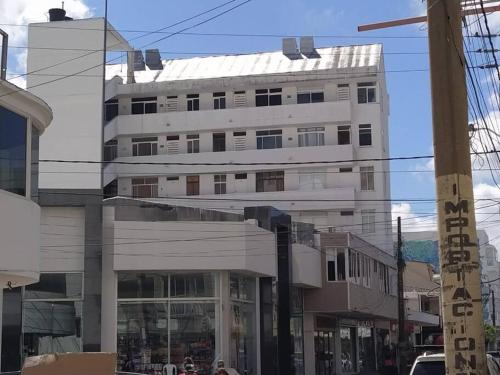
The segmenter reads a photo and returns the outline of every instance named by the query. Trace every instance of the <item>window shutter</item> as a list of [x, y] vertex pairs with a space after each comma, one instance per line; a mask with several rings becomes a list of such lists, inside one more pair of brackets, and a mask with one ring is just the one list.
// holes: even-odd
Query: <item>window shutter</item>
[[234, 107], [246, 107], [247, 105], [246, 92], [235, 92], [234, 95]]
[[348, 85], [339, 85], [337, 88], [337, 96], [338, 100], [350, 100], [350, 90]]
[[179, 110], [178, 109], [178, 97], [169, 97], [168, 96], [166, 105], [167, 107], [167, 112], [171, 112]]
[[234, 150], [237, 151], [241, 151], [246, 150], [246, 136], [234, 136]]
[[167, 154], [178, 154], [179, 152], [180, 144], [179, 140], [167, 140], [167, 145], [166, 143], [167, 149]]

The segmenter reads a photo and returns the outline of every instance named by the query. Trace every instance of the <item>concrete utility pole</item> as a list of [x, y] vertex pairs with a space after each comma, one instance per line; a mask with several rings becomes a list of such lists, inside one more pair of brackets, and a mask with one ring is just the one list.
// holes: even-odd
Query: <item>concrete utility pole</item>
[[428, 22], [432, 101], [434, 149], [437, 195], [439, 240], [441, 273], [441, 283], [445, 360], [448, 374], [487, 374], [481, 291], [479, 254], [477, 240], [468, 130], [467, 97], [461, 21], [461, 6], [458, 0], [441, 0], [428, 3]]
[[[462, 11], [459, 0], [429, 0], [427, 17], [392, 21], [369, 25], [359, 26], [358, 31], [364, 31], [428, 21], [432, 100], [433, 126], [437, 196], [440, 257], [441, 271], [441, 287], [446, 371], [447, 375], [459, 375], [468, 374], [487, 375], [480, 281], [480, 268], [475, 218], [469, 142], [467, 131], [468, 114], [461, 17], [479, 12], [473, 8]], [[498, 11], [498, 7], [491, 7], [490, 11]]]
[[401, 217], [397, 217], [397, 260], [398, 304], [398, 340], [399, 374], [403, 375], [407, 373], [407, 356], [406, 358], [407, 350], [406, 323], [406, 311], [404, 297], [404, 284], [403, 280], [405, 265], [402, 248]]

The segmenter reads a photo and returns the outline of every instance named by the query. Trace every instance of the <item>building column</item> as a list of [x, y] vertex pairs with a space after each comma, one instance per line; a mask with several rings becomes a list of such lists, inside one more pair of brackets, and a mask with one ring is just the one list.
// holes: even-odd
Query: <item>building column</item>
[[225, 271], [220, 273], [220, 321], [219, 325], [220, 329], [220, 357], [225, 363], [228, 367], [231, 361], [230, 354], [232, 319], [231, 314], [230, 293], [229, 286], [230, 288], [229, 272]]
[[342, 372], [341, 349], [340, 328], [339, 320], [337, 320], [335, 324], [334, 338], [335, 346], [335, 354], [334, 352], [335, 360], [335, 373], [337, 374], [341, 374]]
[[113, 242], [114, 236], [114, 229], [113, 225], [114, 219], [114, 208], [106, 206], [103, 210], [103, 243], [102, 266], [102, 287], [101, 310], [101, 320], [102, 324], [101, 335], [101, 350], [107, 352], [117, 352], [117, 300], [118, 296], [117, 289], [117, 274], [114, 270], [114, 246]]
[[2, 329], [3, 305], [3, 289], [0, 288], [0, 373], [1, 371], [1, 361], [2, 355], [1, 357], [2, 349]]
[[314, 334], [314, 313], [304, 313], [303, 319], [304, 353], [304, 361], [305, 375], [315, 375], [315, 357]]

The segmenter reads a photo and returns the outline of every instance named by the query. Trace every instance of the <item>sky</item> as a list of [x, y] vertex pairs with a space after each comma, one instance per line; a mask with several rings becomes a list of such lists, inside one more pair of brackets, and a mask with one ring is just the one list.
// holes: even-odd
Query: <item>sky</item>
[[[364, 33], [357, 33], [357, 25], [425, 14], [425, 4], [420, 0], [250, 0], [242, 6], [190, 31], [204, 33], [314, 35], [316, 47], [382, 42], [385, 54], [385, 65], [390, 101], [390, 156], [429, 155], [433, 154], [427, 31], [424, 24], [412, 25]], [[148, 31], [162, 28], [224, 3], [224, 0], [108, 0], [108, 17], [111, 24], [129, 40], [142, 34], [130, 30]], [[391, 161], [391, 182], [392, 198], [403, 200], [393, 205], [393, 216], [403, 216], [403, 230], [435, 230], [434, 204], [407, 201], [416, 198], [435, 198], [433, 160]], [[276, 50], [281, 49], [281, 39], [277, 37], [242, 37], [183, 35], [176, 35], [147, 48], [159, 48], [163, 58], [181, 57], [205, 53], [239, 53]], [[8, 26], [4, 24], [26, 24], [30, 22], [46, 21], [48, 8], [61, 6], [59, 0], [0, 0], [0, 22], [10, 35], [10, 46], [21, 47], [26, 45], [26, 28], [21, 26]], [[65, 0], [65, 7], [70, 17], [79, 18], [104, 15], [104, 0]], [[500, 235], [500, 225], [495, 225], [499, 212], [497, 206], [477, 209], [477, 221], [480, 227], [485, 227], [491, 239]], [[474, 176], [476, 198], [500, 198], [500, 189], [496, 187], [488, 174], [482, 173]], [[26, 49], [10, 48], [9, 55], [8, 77], [25, 72]], [[131, 41], [135, 48], [158, 39], [158, 34]], [[489, 17], [492, 32], [500, 32], [500, 13]], [[169, 29], [173, 32], [194, 24], [214, 14], [208, 15]], [[22, 77], [13, 81], [21, 87], [24, 83]], [[500, 251], [500, 237], [492, 241]], [[223, 9], [246, 1], [238, 0]], [[476, 167], [482, 160], [474, 160]], [[478, 207], [485, 206], [484, 202], [479, 202]], [[500, 118], [497, 111], [494, 118]]]

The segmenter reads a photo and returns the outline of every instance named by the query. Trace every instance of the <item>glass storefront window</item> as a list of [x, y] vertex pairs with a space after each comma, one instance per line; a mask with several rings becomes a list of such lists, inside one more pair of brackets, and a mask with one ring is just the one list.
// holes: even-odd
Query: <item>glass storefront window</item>
[[183, 359], [188, 356], [192, 358], [195, 364], [198, 374], [203, 375], [211, 375], [210, 370], [215, 357], [215, 352], [216, 316], [214, 303], [171, 303], [170, 308], [171, 315], [170, 320], [171, 327], [170, 329], [171, 363], [175, 364], [179, 368], [183, 362]]
[[255, 301], [255, 279], [247, 276], [235, 274], [230, 274], [230, 297], [233, 299], [245, 300], [250, 301]]
[[[118, 363], [122, 370], [141, 372], [150, 370], [154, 365], [162, 367], [162, 363], [168, 362], [168, 303], [124, 302], [118, 304], [117, 327]], [[124, 368], [125, 363], [130, 367]]]
[[24, 303], [23, 309], [24, 313], [23, 320], [24, 356], [31, 356], [57, 352], [61, 353], [68, 352], [80, 352], [82, 348], [81, 332], [82, 302], [66, 301], [29, 301]]
[[0, 106], [0, 189], [24, 196], [26, 195], [26, 161], [27, 119], [10, 110]]
[[359, 359], [359, 367], [358, 371], [361, 371], [367, 369], [375, 370], [375, 350], [373, 333], [373, 329], [368, 327], [358, 327]]
[[195, 298], [216, 297], [215, 279], [214, 275], [209, 273], [182, 273], [170, 275], [170, 288], [169, 285], [169, 275], [160, 273], [126, 273], [118, 275], [118, 298], [125, 298], [129, 299], [134, 298]]
[[356, 328], [352, 327], [340, 327], [341, 353], [341, 369], [343, 373], [348, 373], [356, 371], [356, 334], [355, 332]]
[[118, 298], [164, 298], [168, 296], [168, 276], [163, 274], [143, 273], [120, 273], [118, 276]]
[[175, 298], [181, 298], [185, 297], [189, 298], [198, 297], [215, 297], [215, 279], [212, 273], [194, 273], [192, 274], [172, 274], [170, 278], [170, 297]]
[[316, 373], [318, 375], [333, 375], [335, 372], [335, 331], [315, 331], [314, 334], [315, 359]]
[[46, 274], [41, 274], [38, 283], [29, 285], [25, 287], [24, 299], [28, 299], [82, 299], [82, 287], [83, 275], [80, 273], [48, 273]]
[[216, 273], [119, 273], [118, 278], [118, 314], [117, 337], [118, 369], [123, 371], [148, 373], [162, 370], [163, 364], [170, 363], [182, 370], [184, 359], [189, 356], [193, 359], [196, 371], [201, 375], [211, 375], [211, 369], [215, 359], [219, 328], [219, 304], [217, 299]]
[[23, 356], [30, 356], [56, 352], [82, 352], [82, 341], [81, 337], [82, 325], [83, 273], [41, 273], [39, 283], [29, 285], [24, 288], [23, 303]]
[[238, 274], [230, 274], [231, 318], [232, 316], [231, 329], [230, 367], [234, 368], [242, 375], [245, 371], [251, 375], [256, 373], [256, 333], [255, 320], [256, 316], [255, 295], [256, 282], [254, 278]]

